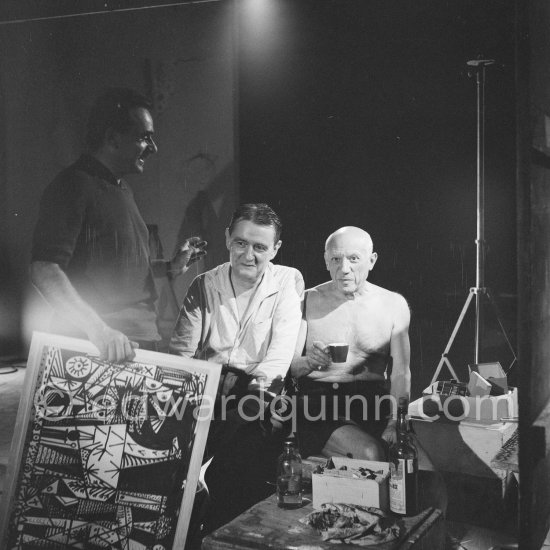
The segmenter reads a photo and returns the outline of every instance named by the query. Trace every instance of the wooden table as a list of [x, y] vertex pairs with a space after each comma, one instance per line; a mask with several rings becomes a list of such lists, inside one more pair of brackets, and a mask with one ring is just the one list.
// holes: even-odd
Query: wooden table
[[[306, 548], [320, 550], [356, 549], [361, 547], [350, 544], [335, 544], [328, 541], [323, 541], [317, 531], [298, 521], [312, 511], [311, 501], [298, 509], [290, 510], [278, 508], [275, 495], [273, 495], [258, 503], [229, 523], [204, 538], [201, 550], [223, 550], [227, 549], [258, 550], [280, 550]], [[365, 548], [385, 550], [433, 550], [444, 548], [445, 529], [441, 511], [429, 507], [417, 516], [403, 519], [404, 530], [399, 540]]]

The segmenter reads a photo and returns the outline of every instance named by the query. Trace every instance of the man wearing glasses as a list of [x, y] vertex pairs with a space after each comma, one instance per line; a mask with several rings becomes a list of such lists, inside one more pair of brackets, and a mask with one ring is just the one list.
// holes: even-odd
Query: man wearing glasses
[[186, 271], [189, 264], [205, 254], [205, 243], [196, 238], [186, 240], [171, 261], [151, 260], [149, 253], [148, 229], [139, 212], [130, 188], [123, 178], [127, 174], [142, 173], [147, 159], [158, 150], [153, 138], [154, 130], [150, 101], [135, 91], [124, 88], [112, 88], [97, 99], [90, 113], [86, 139], [88, 151], [75, 163], [60, 173], [46, 189], [43, 195], [33, 240], [31, 272], [32, 282], [55, 312], [51, 331], [71, 336], [88, 338], [99, 350], [103, 359], [114, 362], [134, 359], [136, 347], [157, 351], [161, 338], [158, 332], [155, 302], [157, 297], [152, 277], [169, 275], [176, 276]]

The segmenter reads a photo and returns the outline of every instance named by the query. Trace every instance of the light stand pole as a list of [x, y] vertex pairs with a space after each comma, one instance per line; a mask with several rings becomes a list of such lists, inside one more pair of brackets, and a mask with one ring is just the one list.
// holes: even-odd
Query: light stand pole
[[484, 159], [485, 125], [485, 89], [486, 67], [494, 64], [495, 60], [485, 59], [475, 59], [467, 62], [469, 69], [469, 76], [475, 76], [476, 80], [477, 100], [477, 173], [476, 244], [476, 286], [470, 289], [468, 296], [432, 379], [431, 385], [437, 380], [443, 365], [447, 366], [453, 377], [459, 380], [449, 360], [448, 355], [457, 333], [460, 328], [472, 299], [475, 295], [475, 337], [474, 360], [475, 364], [479, 364], [483, 332], [483, 305], [482, 300], [484, 296], [488, 298], [495, 311], [496, 316], [500, 329], [513, 356], [513, 360], [507, 371], [513, 366], [517, 358], [497, 311], [492, 297], [485, 285], [485, 232]]
[[476, 245], [476, 287], [475, 345], [474, 363], [478, 364], [481, 346], [483, 323], [482, 293], [486, 292], [485, 285], [485, 229], [484, 224], [485, 220], [484, 173], [485, 112], [485, 74], [487, 66], [494, 64], [494, 60], [471, 60], [466, 63], [470, 69], [470, 76], [473, 72], [476, 78], [477, 100], [477, 222]]

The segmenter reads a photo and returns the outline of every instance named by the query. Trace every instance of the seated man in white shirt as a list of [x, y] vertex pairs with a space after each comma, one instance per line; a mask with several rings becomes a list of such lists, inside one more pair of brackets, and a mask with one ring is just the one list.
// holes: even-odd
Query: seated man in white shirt
[[[199, 276], [192, 283], [182, 306], [170, 344], [171, 353], [224, 364], [218, 394], [218, 401], [207, 444], [207, 452], [215, 455], [207, 472], [206, 481], [211, 493], [212, 503], [210, 529], [228, 520], [227, 511], [235, 515], [249, 506], [254, 494], [254, 478], [266, 487], [261, 474], [253, 474], [262, 470], [262, 454], [269, 445], [262, 437], [262, 423], [257, 420], [263, 418], [271, 399], [281, 390], [292, 359], [301, 322], [301, 299], [304, 288], [303, 278], [297, 269], [271, 264], [280, 247], [281, 222], [276, 213], [266, 204], [244, 204], [236, 210], [226, 231], [226, 243], [231, 260]], [[234, 492], [251, 497], [235, 503], [240, 496]], [[235, 492], [230, 486], [236, 481]], [[243, 483], [244, 476], [250, 484]]]

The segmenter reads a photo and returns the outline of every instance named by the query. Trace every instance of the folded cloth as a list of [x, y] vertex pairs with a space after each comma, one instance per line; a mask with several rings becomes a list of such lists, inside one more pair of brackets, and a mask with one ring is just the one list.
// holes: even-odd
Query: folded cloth
[[337, 503], [325, 503], [317, 510], [300, 519], [300, 522], [311, 526], [321, 534], [322, 540], [336, 543], [343, 542], [360, 546], [368, 546], [398, 539], [402, 530], [394, 519], [389, 517], [381, 510], [377, 508]]

